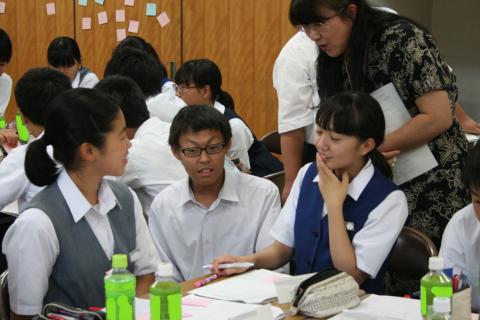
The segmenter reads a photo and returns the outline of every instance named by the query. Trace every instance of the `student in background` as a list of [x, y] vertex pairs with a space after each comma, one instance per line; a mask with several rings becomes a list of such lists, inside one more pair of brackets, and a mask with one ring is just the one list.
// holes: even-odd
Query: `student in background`
[[233, 170], [224, 170], [224, 159], [231, 145], [231, 130], [228, 120], [217, 110], [208, 106], [192, 106], [183, 108], [175, 117], [170, 129], [169, 143], [176, 158], [181, 161], [189, 177], [168, 187], [155, 198], [151, 206], [149, 217], [149, 228], [156, 247], [162, 261], [170, 261], [174, 266], [174, 278], [180, 282], [209, 273], [201, 267], [210, 262], [215, 257], [226, 252], [234, 252], [241, 255], [254, 253], [271, 244], [273, 240], [268, 234], [280, 210], [280, 205], [278, 189], [271, 181]]
[[125, 173], [118, 179], [133, 189], [137, 194], [142, 204], [144, 214], [148, 213], [152, 201], [163, 189], [175, 182], [186, 178], [187, 174], [181, 164], [172, 154], [168, 141], [170, 124], [155, 117], [150, 117], [142, 91], [132, 79], [124, 76], [115, 75], [109, 76], [97, 83], [94, 89], [102, 91], [112, 96], [119, 105], [124, 115], [126, 123], [126, 133], [132, 144], [129, 150], [128, 161]]
[[12, 44], [10, 39], [8, 35], [4, 30], [0, 28], [0, 117], [3, 117], [8, 106], [10, 100], [12, 88], [12, 79], [8, 74], [4, 72], [6, 67], [10, 61], [12, 56]]
[[480, 144], [477, 144], [470, 152], [463, 170], [463, 181], [470, 191], [472, 203], [455, 213], [449, 222], [443, 234], [440, 252], [440, 256], [444, 258], [446, 266], [458, 268], [467, 276], [468, 282], [471, 288], [472, 298], [472, 310], [477, 313], [480, 309], [480, 299], [478, 290], [479, 278], [480, 254], [479, 247], [480, 249]]
[[403, 226], [408, 214], [407, 203], [404, 193], [398, 189], [390, 179], [392, 173], [389, 164], [377, 149], [384, 139], [385, 125], [383, 114], [377, 102], [367, 94], [349, 92], [336, 95], [322, 102], [316, 116], [317, 132], [316, 140], [317, 156], [316, 162], [305, 165], [300, 171], [295, 181], [291, 192], [271, 233], [275, 240], [274, 244], [261, 251], [251, 255], [241, 257], [225, 256], [217, 258], [214, 262], [214, 272], [225, 274], [235, 273], [244, 270], [218, 270], [218, 263], [242, 261], [252, 261], [256, 268], [275, 269], [288, 262], [291, 258], [295, 258], [297, 274], [317, 272], [329, 267], [334, 267], [353, 276], [363, 289], [370, 293], [382, 293], [384, 288], [385, 261]]
[[315, 149], [314, 145], [315, 135], [315, 111], [320, 102], [316, 81], [316, 60], [318, 56], [318, 46], [302, 31], [298, 31], [283, 47], [275, 62], [273, 72], [273, 85], [276, 90], [278, 99], [278, 130], [280, 137], [285, 176], [285, 184], [282, 195], [282, 203], [286, 201], [298, 171], [304, 164], [315, 160]]
[[87, 68], [82, 65], [80, 50], [75, 40], [69, 37], [57, 37], [49, 45], [47, 53], [47, 57], [49, 65], [66, 75], [71, 82], [73, 88], [92, 88], [99, 80], [95, 74]]
[[[26, 72], [18, 81], [15, 88], [15, 95], [17, 103], [25, 124], [31, 134], [37, 139], [41, 138], [44, 132], [44, 126], [46, 121], [47, 107], [56, 96], [65, 91], [71, 89], [71, 84], [67, 77], [61, 73], [50, 68], [35, 68]], [[0, 185], [3, 186], [0, 195], [0, 209], [18, 199], [19, 208], [21, 212], [37, 192], [39, 192], [41, 188], [32, 184], [26, 176], [24, 166], [25, 156], [28, 145], [22, 145], [12, 149], [0, 164]]]
[[223, 114], [229, 121], [232, 132], [232, 146], [227, 156], [233, 161], [239, 159], [239, 168], [244, 171], [251, 171], [252, 175], [263, 176], [283, 170], [283, 166], [281, 162], [270, 153], [262, 142], [258, 140], [240, 116], [234, 112], [229, 104], [233, 103], [233, 100], [229, 94], [221, 89], [222, 79], [220, 71], [217, 65], [210, 60], [207, 59], [189, 60], [181, 66], [177, 72], [175, 77], [175, 81], [177, 85], [177, 94], [187, 105], [202, 104], [212, 106]]
[[[30, 316], [41, 312], [43, 304], [57, 302], [85, 309], [91, 306], [105, 307], [104, 275], [111, 267], [112, 254], [121, 253], [129, 255], [129, 270], [137, 276], [136, 295], [146, 294], [153, 281], [158, 259], [155, 253], [138, 198], [132, 190], [118, 182], [104, 180], [104, 176], [119, 176], [124, 173], [130, 142], [125, 133], [125, 120], [119, 107], [112, 102], [110, 96], [95, 90], [82, 88], [63, 92], [50, 103], [50, 113], [45, 125], [45, 134], [39, 139], [31, 143], [26, 154], [25, 167], [27, 175], [32, 182], [46, 188], [36, 195], [7, 232], [2, 245], [9, 266], [8, 283], [13, 320], [19, 315]], [[60, 171], [47, 152], [49, 144], [53, 147], [54, 158], [64, 166]]]
[[[141, 89], [146, 99], [147, 105], [150, 115], [167, 122], [171, 122], [178, 111], [186, 105], [183, 101], [176, 96], [171, 88], [174, 85], [168, 80], [165, 67], [160, 62], [151, 52], [151, 50], [143, 49], [130, 45], [125, 45], [115, 50], [105, 69], [104, 77], [112, 75], [121, 75], [129, 77], [135, 81]], [[137, 42], [132, 40], [129, 42]]]

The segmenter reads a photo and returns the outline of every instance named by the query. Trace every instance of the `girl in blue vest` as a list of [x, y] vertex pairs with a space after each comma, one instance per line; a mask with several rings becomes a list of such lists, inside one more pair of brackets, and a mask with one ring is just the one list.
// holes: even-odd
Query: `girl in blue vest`
[[238, 167], [244, 171], [249, 171], [254, 175], [262, 177], [269, 174], [282, 171], [283, 167], [282, 163], [270, 153], [262, 141], [257, 140], [254, 134], [240, 116], [234, 112], [234, 103], [232, 97], [226, 92], [221, 89], [222, 79], [221, 73], [218, 67], [213, 61], [206, 59], [200, 59], [196, 60], [190, 60], [183, 64], [176, 74], [175, 79], [177, 86], [177, 95], [188, 105], [207, 105], [212, 106], [219, 111], [228, 119], [232, 129], [232, 145], [227, 156], [232, 160], [239, 160]]
[[[28, 178], [36, 185], [47, 187], [34, 197], [10, 228], [4, 238], [2, 251], [6, 254], [9, 268], [8, 281], [11, 308], [14, 315], [30, 316], [39, 313], [45, 303], [60, 302], [77, 307], [86, 308], [92, 306], [103, 307], [105, 303], [103, 279], [106, 271], [111, 269], [111, 256], [116, 253], [129, 254], [129, 270], [137, 276], [137, 294], [145, 294], [154, 278], [157, 259], [139, 201], [132, 191], [121, 183], [104, 180], [104, 176], [120, 176], [124, 173], [130, 142], [125, 132], [125, 120], [122, 112], [105, 94], [91, 89], [75, 89], [63, 92], [51, 101], [49, 117], [46, 122], [44, 135], [29, 146], [26, 154], [25, 167]], [[60, 169], [46, 151], [53, 148], [53, 157], [64, 166]]]
[[47, 59], [50, 66], [66, 75], [69, 79], [73, 88], [93, 88], [99, 80], [95, 73], [83, 66], [79, 47], [76, 41], [72, 38], [64, 36], [55, 38], [49, 45], [47, 52]]
[[271, 235], [275, 238], [274, 244], [253, 255], [241, 257], [224, 256], [215, 260], [213, 271], [223, 275], [245, 271], [235, 269], [219, 270], [218, 263], [252, 261], [256, 268], [277, 269], [294, 258], [296, 265], [296, 273], [301, 274], [319, 271], [331, 267], [347, 272], [368, 292], [379, 293], [383, 292], [383, 281], [385, 261], [407, 218], [407, 202], [403, 192], [398, 189], [390, 179], [392, 173], [389, 165], [377, 149], [383, 140], [385, 132], [385, 123], [382, 111], [378, 103], [367, 94], [349, 92], [336, 95], [322, 102], [316, 117], [317, 131], [316, 139], [317, 161], [304, 166], [299, 173], [279, 218], [271, 231]]

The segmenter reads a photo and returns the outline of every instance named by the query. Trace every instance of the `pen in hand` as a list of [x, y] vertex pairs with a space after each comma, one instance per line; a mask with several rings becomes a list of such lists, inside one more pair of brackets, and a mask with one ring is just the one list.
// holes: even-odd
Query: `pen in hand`
[[[218, 265], [219, 269], [237, 269], [250, 268], [254, 266], [254, 263], [250, 262], [236, 262], [234, 263], [223, 263]], [[214, 266], [212, 264], [208, 264], [201, 267], [204, 269], [210, 269]]]
[[194, 284], [196, 288], [197, 288], [201, 287], [218, 278], [219, 276], [218, 274], [214, 274], [210, 276], [201, 280], [196, 281]]

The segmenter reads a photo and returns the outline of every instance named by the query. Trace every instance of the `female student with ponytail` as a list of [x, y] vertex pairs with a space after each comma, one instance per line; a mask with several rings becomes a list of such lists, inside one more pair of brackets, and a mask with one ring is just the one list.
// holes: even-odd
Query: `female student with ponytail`
[[316, 272], [329, 267], [334, 267], [352, 275], [365, 291], [372, 293], [382, 293], [383, 287], [384, 263], [407, 218], [407, 203], [404, 193], [397, 188], [390, 179], [392, 173], [389, 165], [377, 149], [384, 139], [385, 124], [383, 114], [377, 102], [367, 94], [347, 92], [336, 95], [322, 102], [316, 117], [317, 131], [316, 141], [317, 161], [306, 165], [301, 169], [293, 185], [292, 190], [271, 233], [275, 240], [272, 245], [253, 255], [240, 257], [223, 256], [214, 260], [214, 272], [224, 274], [237, 273], [236, 269], [218, 270], [218, 263], [252, 261], [256, 268], [276, 269], [295, 258], [297, 274]]
[[[86, 308], [92, 306], [101, 307], [105, 305], [103, 277], [111, 267], [111, 258], [114, 253], [129, 254], [129, 270], [137, 276], [137, 294], [144, 294], [153, 280], [157, 259], [139, 201], [135, 194], [123, 184], [105, 180], [103, 176], [120, 176], [124, 173], [130, 142], [125, 133], [125, 121], [122, 112], [105, 94], [91, 89], [74, 89], [62, 93], [51, 102], [49, 116], [46, 122], [44, 136], [30, 145], [26, 154], [25, 167], [27, 176], [34, 184], [47, 187], [35, 196], [8, 231], [3, 242], [3, 251], [7, 257], [9, 271], [8, 280], [11, 308], [15, 319], [19, 315], [30, 316], [40, 312], [45, 303], [60, 302], [77, 307]], [[64, 167], [60, 169], [47, 153], [47, 146], [52, 146], [54, 158]]]
[[226, 92], [221, 89], [222, 79], [221, 73], [217, 65], [209, 59], [199, 59], [187, 61], [177, 72], [175, 78], [175, 82], [177, 85], [177, 95], [188, 105], [207, 105], [212, 106], [223, 114], [229, 121], [232, 131], [232, 145], [227, 156], [232, 160], [237, 159], [240, 161], [239, 168], [245, 171], [251, 171], [252, 174], [260, 177], [283, 170], [283, 166], [281, 162], [271, 154], [262, 142], [258, 140], [240, 116], [234, 112], [234, 103], [232, 97]]

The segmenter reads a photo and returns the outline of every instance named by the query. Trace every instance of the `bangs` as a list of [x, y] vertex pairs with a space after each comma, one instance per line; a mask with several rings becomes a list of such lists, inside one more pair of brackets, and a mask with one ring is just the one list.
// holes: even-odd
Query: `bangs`
[[74, 65], [76, 60], [73, 56], [73, 55], [63, 52], [59, 51], [54, 51], [56, 52], [51, 52], [48, 57], [48, 61], [51, 66], [56, 68], [57, 67], [70, 67]]
[[[340, 103], [332, 103], [331, 99], [328, 99], [324, 102], [322, 102], [316, 116], [316, 123], [320, 128], [331, 131], [341, 134], [352, 136], [358, 135], [355, 129], [357, 125], [358, 117], [357, 110], [351, 108], [350, 104]], [[349, 102], [351, 103], [351, 99]]]
[[301, 25], [306, 25], [312, 23], [319, 22], [323, 22], [321, 21], [325, 19], [317, 14], [315, 9], [317, 5], [317, 1], [307, 0], [300, 0], [296, 1], [292, 1], [289, 11], [289, 19], [292, 25], [296, 26]]
[[198, 84], [195, 80], [196, 76], [193, 66], [185, 64], [176, 72], [175, 77], [175, 83], [177, 84], [188, 85], [193, 83], [194, 84]]

